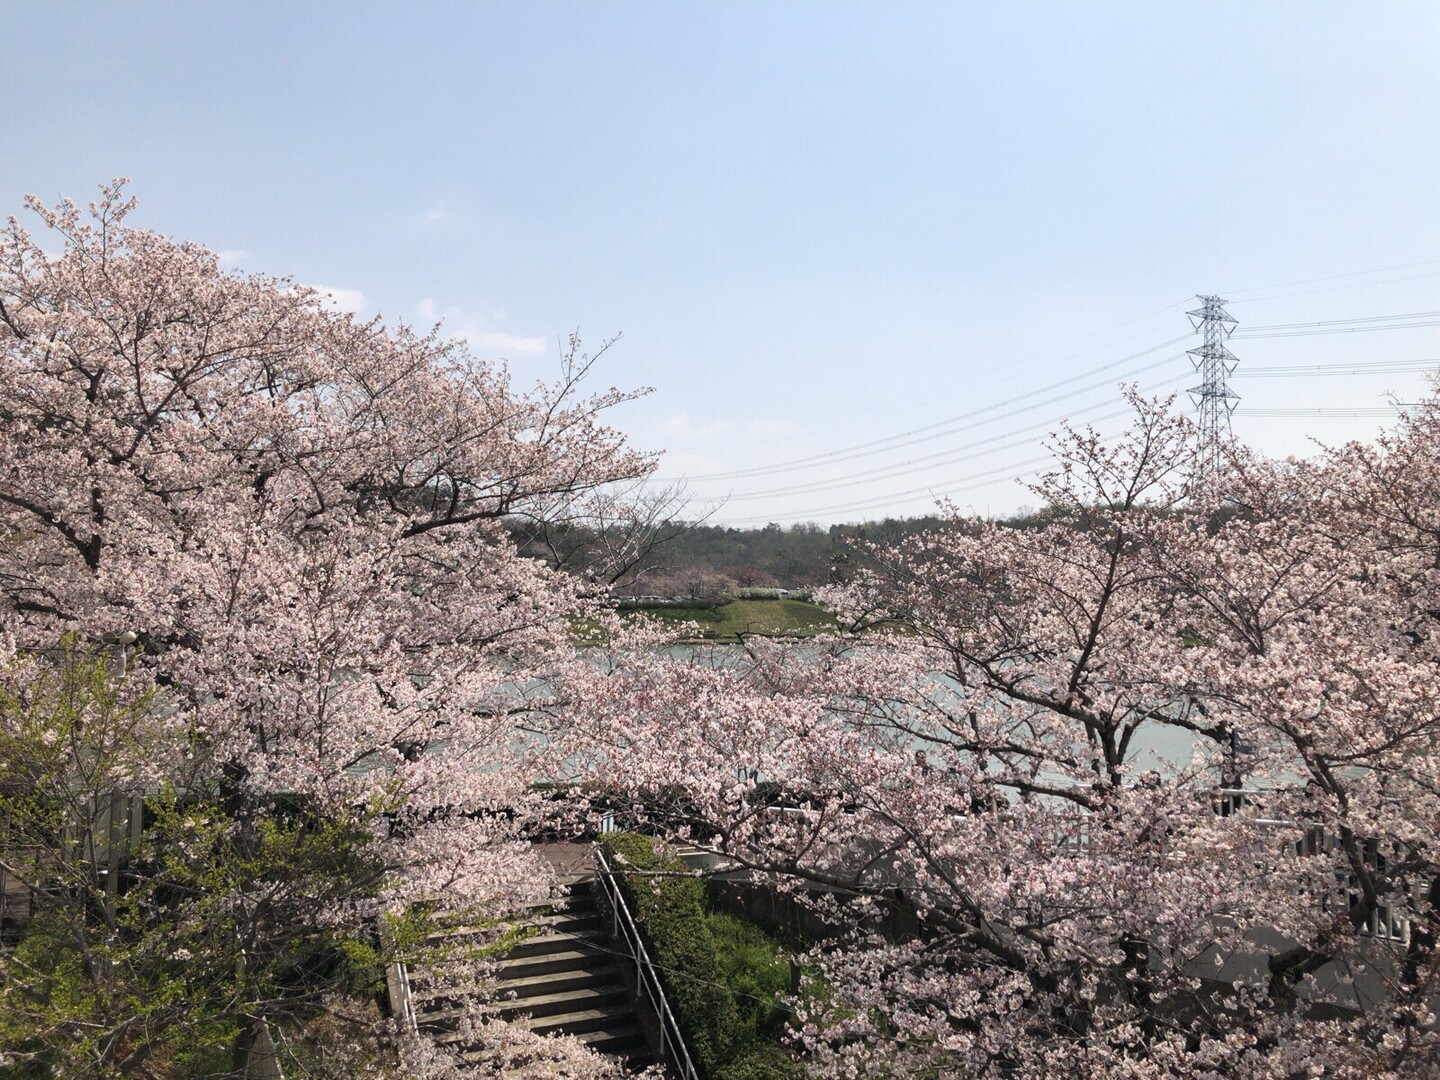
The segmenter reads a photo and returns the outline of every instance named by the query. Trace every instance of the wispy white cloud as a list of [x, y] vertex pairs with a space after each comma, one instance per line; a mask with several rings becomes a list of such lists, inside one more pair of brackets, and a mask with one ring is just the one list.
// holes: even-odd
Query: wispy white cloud
[[232, 269], [244, 262], [249, 256], [248, 251], [237, 249], [223, 249], [216, 254], [222, 268]]
[[667, 436], [683, 439], [706, 439], [728, 434], [731, 430], [731, 425], [723, 419], [705, 423], [698, 423], [687, 414], [676, 414], [666, 418], [663, 423], [663, 431]]
[[661, 459], [659, 471], [655, 479], [660, 482], [678, 480], [694, 475], [702, 475], [720, 472], [733, 463], [718, 457], [697, 453], [688, 453], [671, 449], [667, 449]]
[[461, 328], [453, 336], [462, 338], [473, 347], [482, 352], [494, 351], [504, 353], [541, 353], [552, 343], [550, 338], [543, 336], [530, 336], [516, 335], [503, 332]]
[[431, 225], [448, 219], [453, 216], [451, 211], [442, 204], [436, 204], [425, 213], [424, 220], [427, 225]]
[[358, 290], [335, 287], [318, 284], [309, 286], [315, 289], [321, 296], [322, 300], [337, 310], [352, 313], [358, 313], [366, 307], [366, 299], [364, 294]]
[[429, 324], [442, 323], [442, 331], [448, 338], [463, 340], [478, 353], [495, 355], [525, 353], [530, 354], [544, 352], [551, 343], [550, 337], [533, 335], [520, 335], [496, 328], [493, 324], [505, 321], [506, 313], [498, 309], [483, 316], [474, 315], [455, 305], [441, 307], [433, 298], [425, 297], [416, 304], [416, 312], [422, 321]]

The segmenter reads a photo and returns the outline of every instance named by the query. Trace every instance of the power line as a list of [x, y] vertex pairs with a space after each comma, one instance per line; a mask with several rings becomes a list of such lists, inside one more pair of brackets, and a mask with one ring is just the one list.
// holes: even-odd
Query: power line
[[[825, 464], [834, 464], [905, 448], [1019, 415], [1030, 410], [1030, 406], [965, 425], [962, 421], [973, 419], [1119, 366], [1181, 341], [1189, 335], [1185, 334], [1171, 340], [1036, 389], [975, 410], [893, 435], [823, 453], [747, 469], [689, 475], [684, 479], [695, 482], [746, 478], [777, 474]], [[1404, 313], [1315, 322], [1262, 325], [1235, 332], [1235, 336], [1249, 340], [1261, 338], [1302, 336], [1422, 327], [1440, 324], [1440, 311]], [[1098, 388], [1101, 383], [1089, 385], [1036, 404], [1052, 404]], [[1153, 369], [1173, 358], [1168, 357], [1117, 376], [1122, 380]], [[1434, 320], [1419, 322], [1397, 322], [1435, 316]], [[1229, 374], [1234, 374], [1233, 357]]]
[[[1232, 288], [1225, 290], [1229, 293], [1237, 294], [1266, 291], [1273, 288], [1285, 288], [1294, 286], [1320, 283], [1420, 267], [1440, 264], [1440, 258], [1415, 262], [1315, 278], [1284, 282], [1245, 288]], [[1255, 300], [1241, 300], [1234, 303], [1249, 303]]]
[[[882, 451], [877, 450], [835, 457], [824, 464], [833, 464], [856, 459], [953, 436], [973, 429], [987, 426], [1008, 419], [1034, 412], [1038, 408], [1064, 401], [1111, 384], [1109, 378], [1075, 390], [970, 424], [962, 425], [895, 444]], [[1117, 377], [1122, 381], [1173, 361], [1183, 354], [1174, 354]], [[776, 466], [762, 468], [759, 474], [796, 471], [792, 469]], [[1005, 432], [990, 439], [1006, 438], [1014, 432]], [[1052, 424], [1065, 420], [1063, 415], [1045, 423]], [[1091, 409], [1103, 407], [1109, 402], [1103, 402], [1087, 407]], [[1164, 385], [1176, 380], [1172, 379], [1158, 385]], [[878, 468], [885, 469], [896, 467], [892, 465]], [[938, 457], [951, 451], [942, 451]]]
[[[1188, 303], [1188, 297], [1171, 303], [1144, 314], [1047, 349], [1043, 349], [1015, 359], [1005, 366], [1012, 367], [1062, 351], [1112, 332], [1167, 312]], [[754, 447], [790, 439], [796, 436], [833, 426], [833, 420], [780, 434], [755, 438], [741, 438], [706, 444], [696, 449], [719, 449], [740, 445]], [[890, 409], [897, 404], [914, 400], [913, 394], [840, 415], [834, 419], [842, 420], [869, 415]], [[944, 388], [969, 383], [964, 379], [956, 379], [935, 384], [920, 393], [927, 399]], [[1093, 347], [1074, 355], [1074, 359], [1110, 349], [1115, 345], [1107, 344]], [[1152, 330], [1123, 337], [1116, 344], [1148, 335]], [[1101, 371], [1112, 365], [1105, 365], [1090, 372]], [[993, 380], [983, 385], [995, 385]]]
[[[1037, 388], [933, 423], [821, 453], [749, 468], [687, 476], [690, 481], [729, 480], [799, 472], [888, 454], [1030, 414], [1046, 406], [1078, 397], [1112, 381], [1152, 370], [1178, 357], [1174, 354], [1099, 381], [1086, 382], [1184, 340], [1186, 334]], [[1112, 405], [1113, 399], [1072, 411], [1069, 416], [985, 436], [960, 445], [824, 479], [795, 482], [728, 496], [728, 502], [786, 498], [877, 483], [1024, 447], [1031, 441], [1013, 437]], [[1203, 380], [1193, 391], [1198, 404], [1215, 413], [1214, 435], [1221, 435], [1238, 400], [1226, 381], [1236, 373], [1236, 358], [1223, 345], [1236, 323], [1217, 296], [1201, 298], [1218, 304], [1216, 340], [1191, 351]], [[1426, 310], [1331, 319], [1251, 325], [1234, 334], [1247, 340], [1423, 328], [1440, 325], [1440, 311]], [[1048, 455], [953, 479], [948, 483], [888, 492], [880, 498], [856, 500], [785, 513], [784, 517], [799, 520], [894, 507], [926, 495], [937, 498], [991, 485], [999, 476], [1052, 460]], [[1275, 365], [1246, 368], [1238, 378], [1300, 378], [1404, 374], [1435, 370], [1436, 358], [1313, 365]], [[1284, 409], [1244, 408], [1246, 417], [1393, 417], [1394, 408], [1354, 406], [1347, 408]], [[774, 515], [728, 519], [735, 525], [770, 521]], [[1206, 369], [1207, 359], [1220, 364], [1222, 373], [1217, 383]], [[1206, 309], [1192, 312], [1198, 330], [1206, 330]], [[1096, 417], [1098, 423], [1125, 414], [1123, 410]], [[1149, 390], [1179, 380], [1174, 378], [1143, 388]]]
[[[1033, 439], [1023, 439], [1006, 445], [994, 446], [989, 445], [1025, 432], [1053, 429], [1068, 420], [1116, 404], [1112, 398], [1072, 412], [1068, 415], [1049, 419], [908, 461], [854, 473], [847, 473], [840, 477], [784, 487], [728, 495], [731, 502], [811, 493], [913, 474], [938, 465], [946, 465], [1032, 445]], [[1182, 374], [1144, 387], [1142, 391], [1147, 392], [1177, 383], [1190, 376]], [[1128, 406], [1092, 419], [1096, 423], [1127, 415], [1131, 410]], [[990, 448], [982, 450], [975, 449], [985, 446]]]
[[[744, 470], [688, 475], [685, 479], [693, 481], [736, 479], [789, 471], [816, 464], [827, 464], [903, 447], [956, 433], [967, 428], [954, 426], [962, 422], [1026, 400], [1122, 365], [1178, 343], [1191, 335], [1184, 334], [1130, 355], [1026, 393], [915, 429], [824, 453]], [[1095, 389], [1097, 385], [1091, 385], [1013, 412], [990, 418], [970, 427], [994, 422]], [[1152, 369], [1175, 358], [1167, 357], [1118, 376], [1110, 376], [1099, 385], [1108, 384], [1113, 377], [1123, 379]]]
[[1392, 323], [1380, 325], [1357, 325], [1307, 330], [1292, 330], [1272, 332], [1246, 332], [1237, 334], [1238, 339], [1253, 340], [1269, 338], [1286, 338], [1320, 336], [1340, 334], [1377, 332], [1382, 331], [1424, 328], [1440, 325], [1440, 320], [1425, 320], [1406, 323]]
[[[946, 437], [966, 429], [961, 423], [1120, 366], [1184, 339], [1186, 334], [1168, 341], [1033, 390], [966, 413], [892, 435], [822, 453], [746, 469], [694, 474], [683, 478], [690, 481], [724, 480], [777, 474], [816, 465], [836, 463], [907, 447], [932, 439]], [[1440, 311], [1423, 311], [1297, 323], [1263, 324], [1237, 331], [1236, 336], [1247, 340], [1276, 337], [1292, 337], [1426, 327], [1440, 324]], [[1119, 377], [1124, 378], [1150, 370], [1159, 364], [1138, 368]], [[1013, 412], [979, 422], [989, 423], [1018, 414]], [[1078, 395], [1095, 386], [1074, 391]], [[1050, 401], [1065, 400], [1059, 396]]]
[[1352, 326], [1363, 324], [1390, 322], [1400, 320], [1423, 319], [1432, 319], [1440, 317], [1440, 311], [1422, 311], [1373, 316], [1364, 316], [1316, 321], [1262, 325], [1253, 325], [1238, 333], [1247, 334], [1259, 331], [1273, 331], [1291, 329], [1301, 329], [1317, 327]]
[[[1035, 474], [1016, 472], [1028, 467], [1053, 462], [1053, 456], [1047, 454], [968, 477], [965, 483], [940, 487], [931, 486], [909, 489], [879, 500], [869, 500], [809, 509], [785, 515], [794, 520], [809, 520], [817, 516], [877, 509], [903, 504], [918, 496], [927, 495], [935, 499], [985, 487], [1002, 480], [1019, 480]], [[726, 524], [737, 525], [764, 523], [774, 520], [774, 516], [753, 515], [748, 517], [727, 519]]]
[[[909, 462], [809, 484], [729, 495], [730, 503], [763, 498], [785, 497], [855, 486], [924, 471], [926, 463], [949, 464], [1028, 446], [1028, 440], [993, 447], [984, 452], [963, 454], [948, 460], [939, 460], [959, 450], [970, 450], [1017, 434], [1014, 430]], [[874, 499], [813, 508], [784, 515], [799, 521], [837, 513], [875, 510], [896, 506], [920, 495], [939, 497], [988, 486], [1005, 473], [1018, 480], [1013, 471], [1053, 460], [1049, 455], [954, 479], [946, 485], [915, 488]], [[1318, 374], [1349, 374], [1386, 373], [1390, 364], [1412, 365], [1404, 370], [1426, 371], [1427, 361], [1385, 362], [1332, 369], [1319, 365], [1245, 369], [1244, 374], [1260, 377], [1291, 377]], [[1394, 417], [1395, 409], [1384, 407], [1340, 409], [1269, 409], [1241, 408], [1242, 415], [1253, 418], [1279, 418]], [[1019, 430], [1033, 430], [1054, 425], [1112, 403], [1108, 401]], [[728, 519], [731, 524], [740, 525], [773, 521], [774, 514]], [[1184, 380], [1184, 374], [1141, 387], [1144, 393]], [[1096, 424], [1128, 414], [1128, 409], [1119, 409], [1093, 419]], [[914, 463], [922, 467], [903, 468]]]
[[1399, 410], [1399, 406], [1378, 406], [1376, 407], [1338, 408], [1321, 407], [1313, 408], [1243, 408], [1238, 410], [1243, 416], [1273, 418], [1350, 418], [1395, 417]]
[[[908, 461], [858, 472], [849, 472], [841, 477], [756, 491], [731, 492], [729, 501], [744, 501], [812, 494], [924, 472], [924, 467], [953, 464], [1032, 445], [1027, 439], [1003, 445], [992, 445], [1021, 433], [1054, 428], [1057, 424], [1113, 404], [1108, 400], [1070, 413], [959, 446]], [[1247, 377], [1292, 377], [1313, 374], [1358, 374], [1402, 372], [1423, 372], [1438, 362], [1433, 360], [1381, 361], [1374, 364], [1355, 364], [1344, 369], [1321, 366], [1280, 366], [1243, 369]], [[1392, 416], [1396, 410], [1382, 406], [1367, 407], [1347, 409], [1298, 409], [1239, 408], [1241, 415], [1262, 418], [1277, 416]], [[1186, 377], [1182, 374], [1141, 388], [1145, 393], [1173, 384]], [[1118, 409], [1092, 420], [1098, 423], [1125, 415], [1130, 409]]]
[[[1440, 276], [1440, 271], [1352, 284], [1335, 286], [1319, 289], [1238, 300], [1233, 303], [1240, 304], [1262, 302], [1355, 289], [1427, 279]], [[1413, 265], [1433, 265], [1434, 261]], [[1314, 279], [1320, 281], [1333, 279]]]
[[1269, 377], [1301, 378], [1331, 376], [1349, 376], [1379, 374], [1421, 373], [1435, 370], [1440, 364], [1440, 358], [1422, 358], [1411, 360], [1361, 362], [1337, 365], [1279, 365], [1255, 367], [1248, 367], [1236, 375], [1240, 378]]

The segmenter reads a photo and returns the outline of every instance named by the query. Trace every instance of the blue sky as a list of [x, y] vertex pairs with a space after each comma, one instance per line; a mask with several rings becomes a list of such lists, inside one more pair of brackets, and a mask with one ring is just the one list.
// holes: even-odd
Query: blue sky
[[[228, 252], [227, 264], [326, 286], [360, 312], [464, 334], [478, 354], [506, 358], [522, 384], [554, 374], [557, 337], [577, 328], [591, 344], [623, 332], [598, 374], [603, 383], [656, 388], [613, 418], [638, 447], [667, 451], [662, 468], [723, 522], [840, 521], [926, 512], [942, 492], [978, 512], [1005, 513], [1034, 499], [1008, 478], [1035, 471], [1040, 437], [1063, 417], [1109, 418], [1122, 374], [1164, 391], [1188, 388], [1184, 313], [1195, 292], [1220, 292], [1239, 321], [1236, 432], [1272, 454], [1374, 433], [1389, 391], [1408, 401], [1421, 393], [1420, 361], [1440, 357], [1436, 316], [1403, 330], [1354, 320], [1440, 310], [1440, 4], [1020, 3], [48, 4], [12, 1], [7, 7], [6, 114], [0, 207], [16, 213], [24, 193], [86, 200], [110, 176], [131, 176], [142, 224]], [[1300, 375], [1306, 365], [1361, 373]], [[1252, 326], [1282, 327], [1244, 341]]]

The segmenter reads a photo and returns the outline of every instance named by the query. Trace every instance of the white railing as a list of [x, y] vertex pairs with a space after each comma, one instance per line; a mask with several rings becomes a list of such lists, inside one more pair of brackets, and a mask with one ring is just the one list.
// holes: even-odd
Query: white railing
[[[412, 1035], [418, 1034], [418, 1019], [414, 1005], [407, 964], [399, 955], [387, 967], [387, 989], [392, 1016]], [[387, 951], [394, 951], [393, 937], [383, 916], [378, 927], [382, 946]]]
[[659, 1021], [660, 1053], [674, 1064], [681, 1080], [700, 1080], [677, 1022], [669, 1006], [656, 969], [649, 957], [634, 920], [625, 902], [615, 875], [602, 849], [596, 846], [595, 853], [597, 877], [611, 910], [612, 936], [623, 943], [630, 953], [636, 968], [638, 986], [643, 989]]
[[[1360, 936], [1409, 944], [1412, 921], [1404, 915], [1396, 914], [1393, 904], [1382, 901], [1355, 927]], [[1245, 808], [1263, 809], [1265, 799], [1272, 791], [1234, 787], [1219, 788], [1215, 806], [1217, 815], [1226, 817], [1238, 814]], [[1285, 848], [1287, 854], [1299, 857], [1334, 852], [1340, 847], [1340, 838], [1317, 827], [1307, 827], [1300, 839]], [[1363, 901], [1354, 874], [1349, 874], [1331, 898], [1321, 898], [1322, 910], [1332, 910], [1332, 905], [1342, 905], [1341, 910], [1351, 911]], [[1363, 842], [1363, 860], [1382, 874], [1387, 861], [1378, 841], [1371, 839]], [[1257, 816], [1251, 818], [1251, 824], [1263, 827], [1295, 829], [1304, 824], [1291, 819]]]
[[418, 1034], [418, 1019], [415, 1011], [409, 978], [407, 964], [402, 960], [394, 963], [395, 986], [396, 994], [399, 1000], [401, 1021], [407, 1031], [412, 1034]]

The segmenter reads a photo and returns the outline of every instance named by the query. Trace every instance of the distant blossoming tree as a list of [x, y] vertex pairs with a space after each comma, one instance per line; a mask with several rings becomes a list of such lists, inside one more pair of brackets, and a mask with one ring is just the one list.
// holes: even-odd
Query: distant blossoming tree
[[843, 922], [868, 914], [867, 931], [817, 949], [818, 992], [801, 1000], [802, 1044], [815, 1075], [1227, 1077], [1434, 1075], [1440, 1064], [1436, 941], [1440, 902], [1440, 401], [1431, 398], [1375, 446], [1349, 445], [1307, 461], [1269, 462], [1237, 450], [1221, 486], [1192, 486], [1193, 430], [1165, 407], [1136, 400], [1138, 423], [1118, 442], [1079, 430], [1058, 440], [1056, 469], [1034, 488], [1046, 507], [1037, 528], [1011, 528], [954, 514], [949, 528], [864, 552], [865, 571], [826, 597], [853, 632], [806, 642], [619, 656], [589, 694], [591, 721], [570, 731], [576, 768], [628, 791], [655, 825], [723, 855]]
[[[585, 521], [592, 499], [608, 522], [617, 516], [613, 487], [648, 475], [653, 460], [628, 448], [603, 415], [633, 395], [613, 389], [582, 396], [591, 360], [571, 340], [556, 383], [517, 390], [502, 366], [475, 360], [458, 343], [336, 313], [315, 290], [280, 279], [224, 273], [211, 251], [128, 225], [132, 204], [115, 183], [89, 211], [28, 201], [45, 230], [37, 241], [13, 218], [0, 240], [0, 615], [12, 650], [30, 658], [68, 638], [125, 668], [129, 697], [150, 692], [145, 739], [106, 766], [109, 789], [168, 796], [176, 808], [206, 806], [204, 844], [236, 868], [229, 896], [205, 899], [207, 919], [233, 922], [253, 971], [278, 922], [297, 919], [343, 930], [412, 900], [493, 912], [545, 895], [549, 877], [530, 858], [523, 832], [544, 810], [528, 791], [545, 760], [527, 746], [516, 716], [554, 696], [553, 672], [591, 604], [590, 585], [519, 556], [502, 522], [511, 515]], [[331, 882], [309, 902], [270, 907], [247, 862], [267, 852], [281, 809], [295, 838], [334, 829], [348, 838]], [[230, 986], [243, 1056], [247, 1025], [279, 1005], [246, 999], [243, 978]], [[114, 1060], [135, 1048], [135, 1039], [114, 1038], [101, 1049]]]

